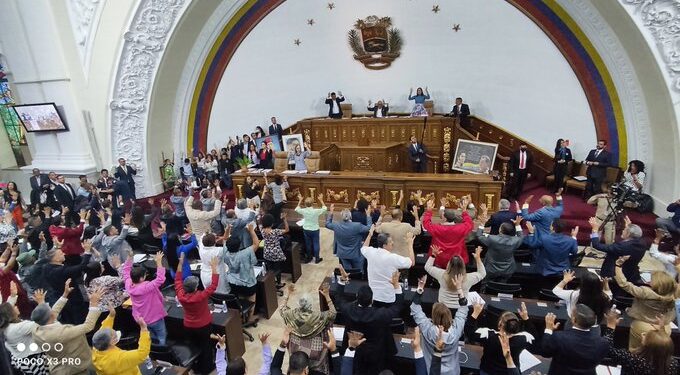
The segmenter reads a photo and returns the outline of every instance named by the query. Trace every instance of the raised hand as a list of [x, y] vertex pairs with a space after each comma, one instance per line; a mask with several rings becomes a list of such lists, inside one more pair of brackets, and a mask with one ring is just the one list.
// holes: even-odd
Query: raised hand
[[524, 204], [529, 204], [533, 199], [534, 195], [530, 195], [525, 199]]
[[333, 332], [332, 328], [329, 328], [327, 332], [328, 340], [323, 342], [323, 346], [330, 352], [332, 353], [336, 351], [337, 350], [336, 345], [336, 341]]
[[143, 318], [144, 317], [138, 316], [140, 317], [136, 317], [135, 320], [139, 326], [141, 331], [147, 331], [148, 329], [147, 325]]
[[88, 211], [84, 210], [80, 210], [79, 212], [79, 216], [81, 221], [85, 221], [87, 219], [88, 215]]
[[349, 333], [348, 331], [348, 346], [352, 348], [356, 348], [365, 342], [366, 340], [367, 339], [363, 338], [363, 333], [354, 331], [350, 331]]
[[563, 279], [562, 281], [565, 285], [575, 279], [575, 272], [572, 270], [565, 270], [563, 273]]
[[45, 298], [46, 292], [42, 289], [38, 289], [34, 291], [33, 296], [33, 297], [37, 304], [40, 304], [45, 303]]
[[571, 232], [571, 236], [573, 237], [577, 237], [579, 230], [579, 226], [577, 226], [573, 228]]
[[418, 289], [420, 290], [424, 290], [427, 280], [427, 273], [420, 278], [418, 280]]
[[521, 302], [521, 306], [520, 307], [517, 311], [521, 319], [526, 321], [529, 320], [529, 315], [525, 302]]
[[437, 245], [431, 245], [431, 251], [433, 256], [438, 257], [441, 252], [441, 250], [439, 246]]
[[263, 346], [267, 343], [269, 336], [270, 338], [270, 334], [269, 332], [265, 332], [263, 333], [258, 335], [258, 337], [260, 341]]
[[432, 211], [435, 205], [435, 204], [433, 199], [431, 199], [427, 201], [426, 207], [428, 211]]
[[108, 307], [109, 316], [113, 318], [114, 317], [116, 316], [116, 312], [115, 308], [112, 303], [109, 303], [107, 307]]
[[412, 245], [414, 241], [415, 236], [412, 231], [411, 233], [410, 231], [408, 232], [406, 232], [405, 237], [407, 243]]
[[422, 352], [421, 345], [421, 339], [420, 330], [418, 326], [416, 326], [414, 330], [413, 336], [411, 340], [411, 345], [414, 352]]
[[506, 333], [502, 332], [501, 332], [499, 336], [500, 346], [501, 344], [502, 353], [507, 362], [512, 362], [513, 360], [511, 354], [510, 348], [509, 339]]
[[121, 255], [115, 254], [109, 257], [109, 258], [111, 265], [114, 269], [118, 269], [121, 263], [120, 256]]
[[531, 234], [535, 233], [535, 229], [532, 223], [528, 221], [526, 221], [526, 226], [529, 233]]
[[290, 337], [291, 331], [292, 333], [292, 328], [288, 326], [286, 326], [284, 330], [280, 346], [283, 347], [288, 347]]
[[592, 229], [592, 232], [595, 233], [599, 231], [600, 225], [597, 218], [593, 217], [589, 218], [588, 222]]
[[10, 295], [13, 296], [17, 296], [18, 294], [18, 289], [17, 284], [13, 281], [11, 281], [10, 284]]
[[515, 226], [520, 226], [523, 219], [523, 217], [519, 215], [518, 214], [514, 220], [512, 220], [512, 221]]
[[349, 276], [346, 271], [342, 265], [341, 266], [340, 264], [339, 269], [341, 276], [341, 281], [345, 282], [349, 280]]
[[603, 291], [610, 291], [609, 283], [610, 279], [609, 277], [604, 277], [601, 279]]
[[333, 212], [335, 208], [334, 203], [332, 203], [329, 207], [329, 212], [333, 213], [331, 212]]
[[126, 213], [123, 219], [123, 224], [126, 225], [130, 225], [132, 217], [130, 213]]
[[557, 192], [555, 194], [556, 197], [560, 197], [562, 195], [563, 189], [564, 188], [559, 188]]
[[443, 326], [439, 325], [438, 328], [438, 334], [437, 339], [435, 343], [435, 349], [440, 352], [444, 352], [445, 343], [443, 339]]
[[160, 251], [155, 254], [154, 259], [157, 266], [157, 268], [162, 268], [162, 265], [163, 253]]
[[551, 313], [548, 313], [545, 317], [545, 325], [546, 329], [553, 330], [553, 331], [558, 329], [561, 323], [557, 322], [556, 323], [556, 318], [555, 314]]
[[222, 335], [212, 334], [210, 336], [211, 339], [218, 341], [218, 346], [221, 348], [225, 348], [226, 346], [226, 335]]
[[321, 193], [317, 195], [317, 201], [318, 199], [321, 203], [323, 201], [323, 197], [324, 197], [322, 193]]
[[67, 298], [71, 292], [74, 288], [70, 286], [71, 284], [71, 278], [69, 278], [65, 281], [64, 288], [63, 297]]
[[326, 299], [330, 299], [330, 287], [328, 283], [323, 283], [321, 287], [320, 292]]
[[481, 259], [482, 250], [483, 250], [481, 246], [477, 246], [474, 253], [474, 259], [475, 257], [476, 261], [480, 261]]
[[98, 288], [93, 291], [93, 292], [89, 294], [90, 307], [97, 307], [99, 304], [104, 293], [104, 289], [102, 288]]
[[611, 329], [615, 329], [619, 322], [622, 320], [620, 312], [618, 310], [611, 308], [605, 315], [607, 327]]
[[474, 303], [473, 306], [473, 310], [472, 315], [475, 319], [483, 312], [484, 306], [483, 304], [478, 303]]
[[515, 201], [515, 210], [516, 212], [520, 212], [521, 210], [521, 208], [518, 201]]
[[627, 214], [624, 218], [625, 227], [631, 226], [632, 222], [628, 215]]
[[618, 258], [616, 261], [616, 266], [621, 267], [630, 257], [628, 254], [627, 256], [623, 256]]
[[456, 289], [461, 292], [463, 284], [464, 276], [463, 274], [458, 274], [454, 276], [453, 275], [452, 280], [453, 284], [455, 288]]

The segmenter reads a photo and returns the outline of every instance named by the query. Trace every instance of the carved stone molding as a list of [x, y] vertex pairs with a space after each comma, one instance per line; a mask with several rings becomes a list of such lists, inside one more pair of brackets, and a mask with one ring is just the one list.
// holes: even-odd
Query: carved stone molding
[[136, 12], [124, 37], [124, 41], [114, 84], [114, 89], [110, 105], [111, 112], [112, 156], [114, 160], [122, 156], [139, 167], [136, 177], [136, 188], [138, 197], [153, 194], [151, 182], [147, 175], [148, 166], [145, 151], [147, 122], [150, 97], [156, 73], [168, 40], [188, 2], [184, 0], [141, 0]]
[[85, 74], [87, 75], [90, 58], [93, 39], [105, 1], [106, 0], [68, 0], [66, 3], [71, 26], [78, 51]]
[[632, 62], [628, 56], [626, 51], [615, 33], [600, 13], [589, 0], [558, 0], [561, 5], [579, 25], [599, 53], [608, 69], [620, 98], [626, 125], [626, 130], [628, 141], [628, 159], [640, 159], [651, 162], [651, 142], [650, 123], [647, 106], [639, 78], [636, 74]]
[[672, 81], [671, 86], [676, 93], [680, 92], [680, 7], [677, 0], [621, 0], [623, 4], [635, 7], [636, 13], [639, 17], [642, 23], [647, 29], [653, 37], [659, 52], [664, 60], [669, 75]]

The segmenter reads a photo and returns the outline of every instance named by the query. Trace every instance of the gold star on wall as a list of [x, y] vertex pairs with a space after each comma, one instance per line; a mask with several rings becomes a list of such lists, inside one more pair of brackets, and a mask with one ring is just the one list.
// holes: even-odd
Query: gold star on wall
[[335, 8], [335, 3], [328, 3], [327, 8], [328, 6], [329, 10], [331, 10]]
[[295, 38], [294, 43], [296, 46], [300, 46], [301, 42], [301, 40], [300, 39], [296, 39]]
[[432, 12], [437, 13], [441, 10], [440, 9], [439, 5], [433, 5], [432, 10]]
[[460, 31], [461, 29], [461, 28], [460, 24], [455, 24], [452, 29], [456, 32]]
[[313, 26], [315, 22], [314, 19], [308, 19], [307, 22], [308, 25]]

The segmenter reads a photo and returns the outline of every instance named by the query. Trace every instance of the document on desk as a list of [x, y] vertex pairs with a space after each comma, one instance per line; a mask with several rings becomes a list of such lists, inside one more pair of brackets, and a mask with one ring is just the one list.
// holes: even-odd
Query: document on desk
[[524, 372], [540, 364], [542, 362], [538, 358], [531, 353], [525, 349], [520, 353], [519, 360], [520, 364], [519, 365], [521, 372]]
[[259, 277], [262, 272], [263, 267], [259, 266], [254, 266], [253, 269], [254, 273], [256, 278]]
[[145, 261], [149, 259], [148, 255], [146, 254], [135, 254], [133, 257], [133, 263], [140, 263]]
[[196, 270], [200, 269], [201, 265], [201, 263], [199, 262], [195, 263], [191, 263], [190, 265], [190, 269], [193, 271], [197, 271]]
[[485, 303], [484, 299], [476, 292], [469, 292], [467, 298], [468, 302], [467, 306], [471, 306], [475, 304], [479, 304], [484, 305]]
[[333, 334], [336, 341], [342, 341], [344, 337], [345, 328], [343, 327], [338, 327], [334, 326], [333, 329]]

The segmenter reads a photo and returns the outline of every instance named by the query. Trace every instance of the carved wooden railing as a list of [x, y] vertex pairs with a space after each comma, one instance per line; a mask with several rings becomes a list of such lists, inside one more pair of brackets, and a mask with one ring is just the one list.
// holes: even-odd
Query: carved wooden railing
[[553, 172], [553, 155], [548, 154], [538, 147], [512, 133], [505, 130], [478, 117], [470, 117], [470, 125], [465, 127], [468, 132], [473, 134], [478, 135], [480, 141], [494, 143], [498, 143], [498, 154], [510, 156], [513, 152], [517, 151], [521, 143], [525, 143], [533, 156], [533, 164], [531, 172], [533, 177], [540, 181], [544, 180], [545, 176]]

